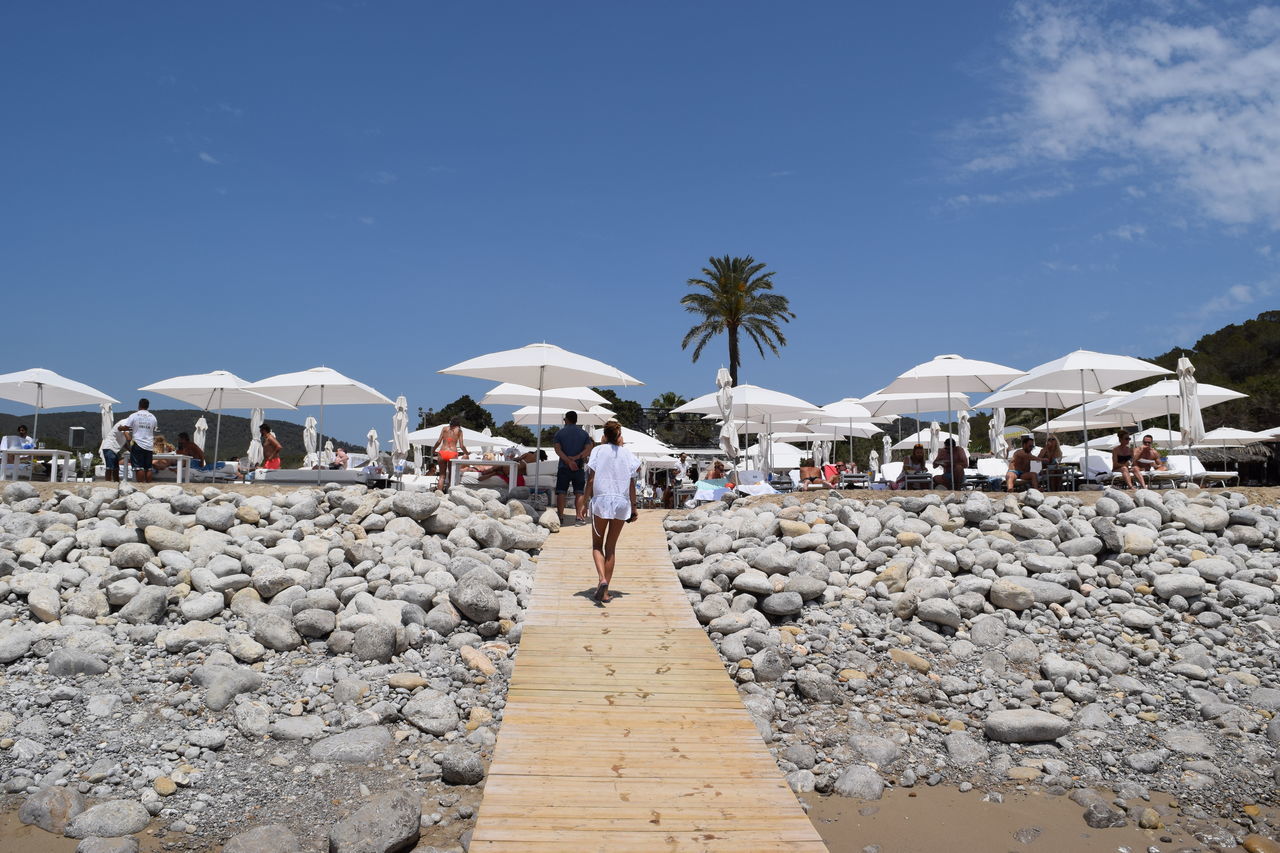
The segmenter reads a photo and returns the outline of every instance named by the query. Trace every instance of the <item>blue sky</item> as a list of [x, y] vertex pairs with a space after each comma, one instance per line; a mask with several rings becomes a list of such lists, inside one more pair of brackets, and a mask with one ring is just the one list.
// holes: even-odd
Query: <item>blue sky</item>
[[[437, 375], [436, 369], [481, 353], [542, 339], [616, 364], [648, 384], [623, 395], [646, 402], [667, 389], [691, 396], [710, 390], [725, 347], [714, 343], [696, 366], [678, 344], [690, 323], [677, 302], [710, 254], [750, 254], [769, 265], [796, 313], [782, 358], [745, 356], [741, 379], [821, 402], [868, 393], [916, 363], [948, 351], [1027, 368], [1078, 347], [1149, 356], [1275, 307], [1280, 199], [1280, 10], [1262, 3], [1164, 3], [549, 3], [7, 4], [0, 12], [0, 99], [6, 126], [0, 162], [0, 272], [11, 298], [32, 300], [26, 322], [8, 319], [5, 370], [47, 366], [132, 403], [138, 386], [177, 374], [225, 368], [251, 379], [325, 363], [418, 406], [439, 406], [487, 383]], [[326, 411], [327, 426], [344, 439], [390, 430], [391, 409], [352, 407]], [[69, 317], [50, 334], [49, 307]]]

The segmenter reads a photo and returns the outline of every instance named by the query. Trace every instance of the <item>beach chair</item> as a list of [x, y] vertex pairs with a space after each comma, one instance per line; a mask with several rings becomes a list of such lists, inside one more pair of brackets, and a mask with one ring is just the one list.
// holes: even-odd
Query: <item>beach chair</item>
[[1235, 471], [1220, 470], [1208, 471], [1196, 456], [1190, 456], [1190, 479], [1202, 487], [1215, 482], [1222, 488], [1239, 481], [1239, 473]]
[[879, 474], [879, 481], [886, 485], [894, 483], [902, 472], [903, 462], [886, 462], [881, 466]]
[[982, 458], [975, 461], [977, 475], [985, 479], [985, 484], [981, 487], [985, 490], [1003, 490], [1005, 479], [1009, 469], [1009, 465], [1005, 460], [997, 458]]

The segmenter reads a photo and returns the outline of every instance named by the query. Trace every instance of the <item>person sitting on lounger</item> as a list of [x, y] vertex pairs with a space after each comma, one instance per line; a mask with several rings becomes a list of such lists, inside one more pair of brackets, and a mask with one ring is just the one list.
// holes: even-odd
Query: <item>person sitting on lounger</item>
[[891, 485], [896, 489], [903, 489], [906, 484], [906, 479], [909, 474], [927, 474], [927, 459], [923, 445], [918, 443], [913, 446], [910, 454], [903, 462], [903, 467], [898, 479]]
[[1015, 451], [1010, 461], [1010, 467], [1006, 477], [1006, 491], [1011, 492], [1015, 491], [1017, 482], [1026, 482], [1032, 488], [1039, 488], [1038, 474], [1032, 470], [1032, 463], [1035, 459], [1031, 452], [1034, 448], [1034, 438], [1029, 435], [1024, 435], [1021, 442], [1021, 446]]
[[349, 461], [349, 456], [343, 447], [339, 446], [335, 450], [333, 462], [328, 466], [332, 470], [344, 470], [348, 467]]
[[1059, 466], [1063, 455], [1057, 435], [1051, 435], [1046, 439], [1046, 443], [1036, 458], [1041, 462], [1046, 480], [1046, 487], [1052, 490], [1061, 490], [1063, 478], [1063, 472]]
[[723, 462], [719, 460], [715, 460], [705, 474], [703, 479], [708, 480], [714, 480], [727, 479], [726, 469]]
[[1167, 466], [1163, 461], [1154, 446], [1152, 435], [1144, 435], [1142, 439], [1142, 445], [1138, 448], [1133, 460], [1138, 472], [1144, 475], [1159, 470], [1167, 470]]
[[191, 457], [191, 463], [193, 467], [203, 466], [206, 462], [204, 451], [192, 441], [188, 433], [184, 432], [180, 432], [178, 436], [177, 448], [176, 453]]
[[[520, 454], [517, 448], [511, 447], [504, 452], [504, 459], [517, 462], [517, 472], [516, 487], [526, 486], [525, 475], [528, 464], [540, 460], [547, 460], [547, 455], [545, 451], [530, 451]], [[493, 477], [500, 479], [504, 482], [509, 483], [509, 468], [503, 464], [493, 466], [477, 466], [478, 481]]]
[[[175, 447], [167, 442], [166, 438], [162, 434], [156, 433], [154, 436], [153, 455], [166, 454], [171, 454], [175, 452]], [[157, 460], [153, 459], [152, 468], [158, 472], [169, 468], [175, 463], [170, 460]]]
[[1130, 443], [1130, 435], [1126, 430], [1121, 430], [1116, 434], [1120, 444], [1112, 450], [1113, 471], [1121, 474], [1124, 480], [1126, 488], [1132, 488], [1135, 477], [1140, 488], [1146, 488], [1145, 480], [1140, 469], [1134, 465], [1134, 449]]
[[963, 487], [965, 480], [965, 469], [968, 464], [968, 458], [964, 450], [956, 445], [954, 439], [948, 438], [933, 461], [933, 466], [942, 468], [942, 473], [933, 477], [934, 485], [949, 488]]

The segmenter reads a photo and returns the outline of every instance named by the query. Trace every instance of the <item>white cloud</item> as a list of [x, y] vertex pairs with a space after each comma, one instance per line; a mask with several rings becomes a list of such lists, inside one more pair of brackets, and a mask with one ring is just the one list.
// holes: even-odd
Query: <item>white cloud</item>
[[996, 136], [996, 154], [988, 143], [981, 157], [966, 164], [966, 170], [998, 171], [1048, 162], [1089, 171], [1105, 180], [1124, 177], [1132, 197], [1154, 188], [1132, 179], [1137, 172], [1156, 184], [1163, 178], [1207, 218], [1227, 224], [1264, 224], [1280, 228], [1280, 98], [1280, 9], [1177, 0], [1078, 3], [1065, 0], [1020, 0], [1014, 9], [1015, 30], [1006, 69], [1011, 73], [1016, 105], [1010, 112], [979, 124], [978, 136]]
[[782, 170], [778, 171], [774, 171], [769, 173], [769, 177], [774, 178], [784, 177], [788, 177], [794, 175], [794, 171], [788, 170]]
[[383, 185], [388, 185], [396, 182], [400, 179], [397, 174], [387, 171], [378, 171], [373, 173], [370, 179], [371, 183]]
[[1146, 232], [1145, 226], [1138, 224], [1125, 224], [1111, 230], [1108, 234], [1113, 237], [1130, 242], [1145, 236]]
[[220, 165], [222, 161], [220, 161], [207, 152], [201, 151], [198, 155], [198, 159], [205, 163], [213, 165]]
[[960, 209], [972, 206], [1033, 202], [1056, 197], [1071, 192], [1074, 187], [1067, 185], [1012, 190], [995, 193], [960, 194], [943, 199], [943, 206], [952, 209]]
[[363, 224], [367, 226], [372, 226], [376, 224], [376, 218], [369, 216], [362, 216], [358, 217], [358, 221]]
[[1202, 315], [1217, 314], [1245, 309], [1260, 299], [1267, 297], [1277, 289], [1274, 281], [1263, 281], [1252, 284], [1237, 284], [1227, 287], [1224, 291], [1203, 303], [1196, 313]]

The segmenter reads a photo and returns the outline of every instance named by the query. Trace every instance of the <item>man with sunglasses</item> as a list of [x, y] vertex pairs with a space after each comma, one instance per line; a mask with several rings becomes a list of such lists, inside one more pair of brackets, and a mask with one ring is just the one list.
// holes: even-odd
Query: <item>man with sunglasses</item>
[[1159, 453], [1154, 447], [1152, 435], [1143, 435], [1141, 447], [1136, 451], [1133, 462], [1140, 473], [1145, 474], [1157, 470], [1163, 470], [1167, 467], [1162, 461]]

